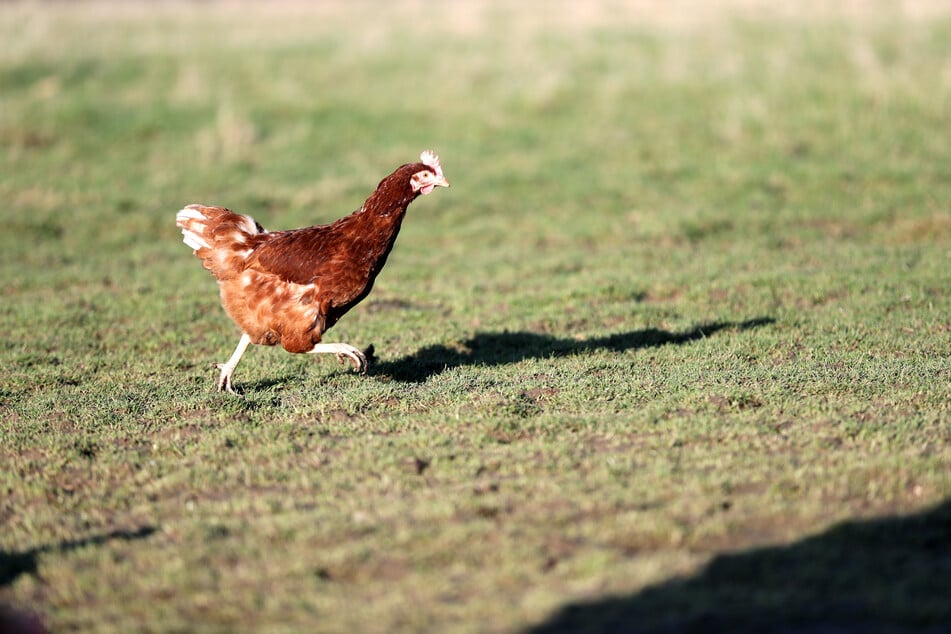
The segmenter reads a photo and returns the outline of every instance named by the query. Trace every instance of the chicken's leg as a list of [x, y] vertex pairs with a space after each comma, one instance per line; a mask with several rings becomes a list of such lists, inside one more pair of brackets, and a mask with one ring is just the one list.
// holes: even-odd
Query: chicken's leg
[[336, 354], [339, 360], [343, 363], [348, 358], [353, 365], [355, 371], [362, 374], [366, 374], [367, 364], [367, 359], [363, 352], [348, 344], [342, 343], [317, 343], [308, 353], [312, 354], [327, 353]]
[[215, 364], [220, 371], [217, 387], [218, 391], [227, 391], [233, 394], [237, 394], [232, 387], [232, 378], [235, 370], [242, 356], [251, 342], [249, 335], [243, 333], [233, 354], [227, 362], [222, 364]]

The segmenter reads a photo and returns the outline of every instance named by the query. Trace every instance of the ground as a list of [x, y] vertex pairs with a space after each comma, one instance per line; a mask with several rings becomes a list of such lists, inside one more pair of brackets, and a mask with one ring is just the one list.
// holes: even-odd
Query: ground
[[[393, 3], [0, 4], [0, 219], [0, 368], [0, 605], [35, 616], [52, 631], [448, 631], [453, 632], [944, 631], [951, 623], [946, 597], [951, 527], [951, 303], [950, 6], [942, 2], [768, 3], [565, 3], [546, 11], [491, 2]], [[375, 347], [377, 359], [364, 377], [330, 360], [260, 348], [249, 349], [234, 379], [241, 398], [215, 392], [216, 363], [227, 359], [239, 335], [220, 308], [215, 283], [179, 238], [173, 215], [188, 202], [226, 205], [276, 230], [330, 221], [357, 208], [384, 175], [432, 146], [453, 187], [416, 201], [373, 294], [329, 332], [326, 340]]]

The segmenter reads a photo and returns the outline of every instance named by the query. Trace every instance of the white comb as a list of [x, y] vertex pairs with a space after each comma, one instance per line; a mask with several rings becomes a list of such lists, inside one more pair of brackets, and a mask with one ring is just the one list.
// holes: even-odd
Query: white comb
[[432, 169], [437, 176], [443, 176], [443, 174], [438, 156], [431, 150], [426, 150], [421, 153], [420, 158], [421, 162]]

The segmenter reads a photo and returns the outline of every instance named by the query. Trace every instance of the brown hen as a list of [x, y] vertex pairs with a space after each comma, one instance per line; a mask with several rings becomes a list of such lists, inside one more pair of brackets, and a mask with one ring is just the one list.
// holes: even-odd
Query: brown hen
[[223, 308], [243, 332], [231, 359], [219, 366], [218, 390], [234, 393], [232, 382], [235, 369], [249, 344], [277, 345], [292, 353], [333, 353], [344, 363], [348, 358], [357, 372], [365, 372], [368, 360], [359, 349], [344, 343], [322, 343], [323, 334], [369, 293], [395, 242], [408, 205], [420, 195], [449, 185], [435, 153], [424, 151], [419, 162], [401, 166], [383, 180], [358, 211], [331, 224], [286, 231], [268, 232], [250, 216], [237, 214], [225, 208], [191, 204], [179, 211], [175, 219], [183, 234], [183, 242], [191, 248], [218, 281]]

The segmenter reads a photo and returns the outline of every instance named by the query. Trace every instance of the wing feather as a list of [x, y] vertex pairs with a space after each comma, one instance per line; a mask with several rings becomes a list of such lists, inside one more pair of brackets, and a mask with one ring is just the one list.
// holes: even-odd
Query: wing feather
[[278, 277], [282, 280], [298, 284], [309, 284], [315, 281], [334, 259], [335, 245], [329, 226], [323, 225], [288, 231], [272, 232], [270, 239], [256, 248], [248, 259], [247, 268]]

